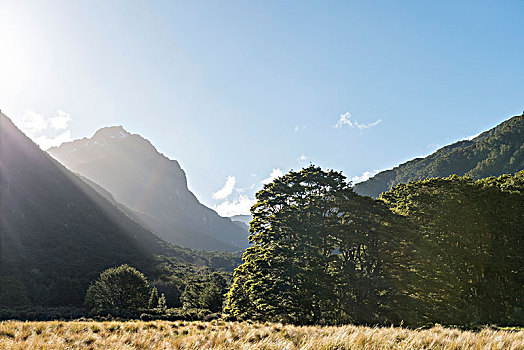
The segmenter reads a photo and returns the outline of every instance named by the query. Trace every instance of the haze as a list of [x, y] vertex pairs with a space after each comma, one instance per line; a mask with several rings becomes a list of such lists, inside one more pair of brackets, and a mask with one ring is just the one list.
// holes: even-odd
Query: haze
[[291, 169], [298, 169], [310, 163], [342, 171], [355, 182], [417, 156], [425, 155], [443, 145], [472, 136], [522, 112], [524, 89], [522, 2], [418, 2], [414, 3], [358, 2], [274, 2], [212, 1], [208, 2], [70, 1], [0, 1], [0, 109], [44, 149], [69, 140], [92, 136], [102, 126], [119, 125], [150, 140], [165, 155], [178, 161], [187, 174], [189, 186], [201, 202], [225, 215], [246, 213], [262, 183]]

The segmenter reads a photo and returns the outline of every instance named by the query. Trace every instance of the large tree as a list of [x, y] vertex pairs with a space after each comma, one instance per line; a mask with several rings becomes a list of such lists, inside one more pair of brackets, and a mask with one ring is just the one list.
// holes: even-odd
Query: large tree
[[247, 249], [243, 256], [244, 262], [235, 272], [232, 287], [228, 293], [225, 311], [235, 316], [266, 320], [278, 320], [295, 323], [340, 322], [356, 321], [361, 322], [392, 321], [400, 319], [387, 300], [403, 299], [402, 287], [386, 282], [396, 276], [408, 260], [407, 242], [398, 228], [397, 216], [389, 212], [382, 203], [357, 195], [340, 172], [326, 171], [312, 165], [297, 172], [292, 171], [268, 184], [257, 194], [257, 202], [252, 209], [253, 220], [250, 229], [250, 240], [253, 246]]

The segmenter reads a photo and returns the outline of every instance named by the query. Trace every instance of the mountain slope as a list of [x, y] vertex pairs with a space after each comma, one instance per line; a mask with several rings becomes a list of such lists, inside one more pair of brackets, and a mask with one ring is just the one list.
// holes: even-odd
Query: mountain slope
[[427, 157], [414, 159], [389, 170], [381, 172], [366, 181], [359, 183], [354, 186], [355, 191], [360, 194], [375, 197], [398, 184], [433, 177], [446, 177], [453, 174], [461, 175], [468, 175], [476, 179], [516, 172], [524, 169], [524, 114], [520, 116], [515, 116], [493, 128], [470, 140], [465, 140], [443, 147]]
[[247, 230], [233, 223], [229, 218], [220, 217], [217, 213], [201, 204], [187, 186], [186, 175], [176, 160], [171, 160], [159, 153], [149, 141], [136, 134], [130, 134], [121, 127], [107, 127], [97, 131], [92, 138], [84, 138], [49, 149], [48, 153], [68, 168], [100, 186], [111, 194], [117, 202], [128, 208], [127, 213], [169, 242], [196, 249], [236, 251], [247, 247]]
[[107, 199], [97, 191], [104, 191], [100, 187], [96, 190], [44, 152], [28, 138], [20, 132], [6, 116], [0, 113], [0, 307], [19, 305], [62, 306], [82, 306], [87, 287], [105, 268], [125, 263], [137, 267], [150, 278], [170, 278], [169, 273], [188, 274], [199, 272], [202, 266], [231, 271], [240, 263], [240, 255], [223, 252], [210, 252], [196, 251], [168, 244], [125, 214], [109, 193], [103, 193], [111, 200]]
[[154, 264], [154, 254], [165, 253], [166, 245], [158, 237], [135, 222], [41, 150], [33, 142], [20, 132], [6, 116], [0, 113], [0, 305], [19, 304], [48, 305], [82, 305], [87, 286], [104, 268], [124, 263], [128, 263], [146, 270]]

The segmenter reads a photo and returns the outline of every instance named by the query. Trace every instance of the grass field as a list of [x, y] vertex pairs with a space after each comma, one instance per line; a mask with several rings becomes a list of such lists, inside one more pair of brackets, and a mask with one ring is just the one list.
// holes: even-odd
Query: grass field
[[211, 349], [394, 349], [524, 349], [524, 330], [517, 331], [484, 329], [478, 332], [473, 332], [439, 327], [423, 330], [411, 330], [400, 328], [375, 328], [355, 326], [327, 327], [299, 327], [290, 325], [225, 322], [221, 321], [203, 322], [132, 321], [126, 322], [59, 322], [32, 322], [6, 321], [0, 323], [0, 349]]

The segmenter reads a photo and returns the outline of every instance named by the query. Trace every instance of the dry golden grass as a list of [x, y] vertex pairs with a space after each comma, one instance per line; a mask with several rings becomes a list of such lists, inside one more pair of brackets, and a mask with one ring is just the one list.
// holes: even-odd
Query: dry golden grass
[[203, 322], [170, 322], [162, 321], [142, 322], [138, 321], [120, 322], [29, 322], [8, 321], [0, 323], [0, 349], [236, 349], [389, 349], [524, 349], [524, 331], [506, 331], [486, 329], [479, 332], [462, 331], [440, 327], [424, 330], [411, 330], [390, 327], [376, 328], [355, 326], [327, 327], [299, 327], [290, 325], [225, 322], [221, 321]]

